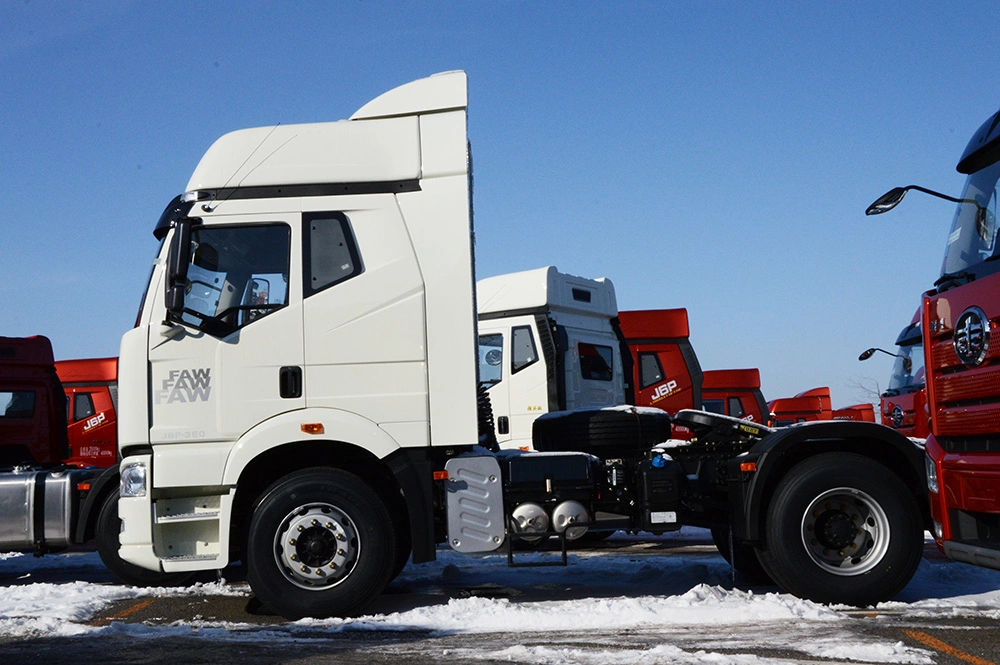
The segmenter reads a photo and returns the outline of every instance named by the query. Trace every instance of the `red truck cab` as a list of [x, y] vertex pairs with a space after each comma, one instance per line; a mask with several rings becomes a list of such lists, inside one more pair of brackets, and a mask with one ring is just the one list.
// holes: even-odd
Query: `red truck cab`
[[686, 308], [671, 309], [620, 311], [618, 315], [619, 324], [633, 358], [633, 381], [636, 405], [657, 407], [672, 414], [683, 409], [701, 408], [703, 373], [697, 357], [689, 340], [689, 323]]
[[768, 403], [772, 427], [780, 427], [802, 422], [833, 420], [848, 420], [868, 422], [876, 422], [874, 406], [870, 404], [858, 404], [833, 410], [829, 387], [818, 387], [798, 394], [791, 398], [779, 398]]
[[758, 368], [748, 369], [708, 370], [703, 373], [702, 396], [702, 406], [703, 410], [748, 420], [763, 424], [767, 423], [768, 409], [760, 388], [760, 374]]
[[771, 426], [777, 427], [790, 425], [795, 423], [825, 420], [832, 420], [832, 405], [829, 387], [818, 387], [798, 394], [790, 398], [778, 398], [767, 403], [771, 420]]
[[94, 466], [104, 468], [114, 465], [117, 458], [117, 430], [116, 423], [117, 389], [117, 358], [102, 358], [59, 361], [55, 363], [56, 372], [66, 393], [69, 453], [69, 457], [64, 460], [68, 465], [83, 467]]
[[24, 338], [0, 337], [0, 467], [47, 465], [56, 464], [68, 456], [65, 398], [59, 378], [53, 370], [53, 355], [51, 343], [44, 335]]
[[958, 204], [947, 239], [941, 274], [931, 289], [924, 294], [921, 321], [926, 377], [926, 394], [932, 424], [926, 442], [926, 470], [933, 527], [937, 544], [948, 558], [1000, 570], [1000, 345], [996, 333], [1000, 320], [1000, 245], [997, 241], [997, 201], [1000, 190], [1000, 115], [998, 111], [976, 131], [955, 168], [968, 176], [962, 194], [957, 198], [914, 185], [894, 188], [874, 202], [866, 212], [873, 215], [889, 211], [899, 203], [907, 191], [914, 189]]
[[910, 324], [903, 328], [896, 340], [897, 352], [893, 353], [876, 347], [867, 350], [860, 355], [859, 360], [865, 360], [878, 351], [896, 357], [887, 389], [880, 395], [881, 424], [892, 428], [909, 437], [925, 440], [929, 433], [921, 323], [922, 309], [918, 308]]

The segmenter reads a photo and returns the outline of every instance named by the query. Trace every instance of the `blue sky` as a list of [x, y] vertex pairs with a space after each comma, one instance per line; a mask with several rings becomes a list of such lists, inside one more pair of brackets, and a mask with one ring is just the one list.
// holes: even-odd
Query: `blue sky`
[[939, 272], [952, 205], [914, 193], [888, 216], [865, 218], [866, 205], [893, 185], [919, 184], [956, 195], [964, 179], [953, 169], [971, 133], [998, 107], [1000, 43], [991, 32], [998, 8], [994, 2], [612, 2], [53, 2], [10, 0], [0, 3], [0, 336], [50, 336], [58, 358], [116, 355], [120, 336], [133, 323], [156, 244], [151, 230], [165, 204], [183, 189], [202, 152], [223, 132], [246, 127], [342, 119], [388, 88], [440, 71], [464, 69], [470, 78], [469, 130], [474, 152], [478, 276], [553, 265], [571, 274], [612, 279], [621, 309], [688, 307], [695, 349], [704, 368], [759, 367], [768, 400], [827, 384], [836, 407], [869, 399], [855, 384], [886, 385], [892, 360], [882, 355], [860, 364], [856, 355], [869, 346], [890, 347]]

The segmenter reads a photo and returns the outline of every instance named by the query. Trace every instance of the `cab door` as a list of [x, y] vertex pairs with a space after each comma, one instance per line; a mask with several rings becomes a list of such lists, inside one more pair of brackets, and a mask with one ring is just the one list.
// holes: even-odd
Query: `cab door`
[[[150, 443], [233, 442], [255, 425], [272, 416], [305, 406], [302, 371], [304, 357], [301, 294], [301, 268], [291, 249], [301, 242], [301, 215], [230, 217], [222, 224], [208, 223], [191, 227], [182, 310], [173, 312], [164, 327], [151, 326], [148, 353], [150, 372]], [[170, 252], [180, 252], [178, 241], [172, 239]]]

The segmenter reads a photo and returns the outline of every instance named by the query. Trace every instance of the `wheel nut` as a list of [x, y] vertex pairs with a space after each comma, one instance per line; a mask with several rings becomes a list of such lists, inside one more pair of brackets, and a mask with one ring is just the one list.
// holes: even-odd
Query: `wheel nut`
[[312, 519], [310, 523], [312, 527], [313, 526], [317, 526], [318, 524], [318, 520], [314, 519]]
[[289, 540], [289, 545], [294, 546], [298, 543], [297, 542], [296, 539], [293, 538]]
[[339, 556], [345, 556], [346, 552], [342, 549], [338, 549], [337, 554]]
[[302, 525], [298, 525], [297, 527], [297, 531], [301, 532], [304, 531], [304, 527]]
[[331, 570], [335, 570], [337, 568], [337, 564], [335, 562], [331, 562], [329, 565], [329, 567]]
[[293, 561], [298, 561], [298, 558], [296, 554], [291, 554], [289, 558]]
[[304, 573], [309, 573], [310, 571], [308, 567], [304, 565], [299, 569]]
[[337, 533], [336, 535], [336, 539], [339, 541], [345, 541], [346, 539], [344, 535], [340, 533]]

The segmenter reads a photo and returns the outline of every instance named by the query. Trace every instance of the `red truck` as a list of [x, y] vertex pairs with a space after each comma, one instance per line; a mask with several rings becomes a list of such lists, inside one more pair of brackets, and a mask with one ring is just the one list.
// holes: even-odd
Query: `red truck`
[[117, 452], [116, 403], [117, 399], [117, 358], [102, 358], [55, 361], [55, 369], [66, 396], [67, 404], [68, 441], [70, 455], [63, 462], [69, 466], [107, 468], [117, 463]]
[[818, 387], [787, 398], [780, 398], [767, 402], [771, 420], [771, 426], [780, 427], [802, 422], [840, 420], [849, 420], [867, 422], [876, 422], [874, 406], [870, 404], [858, 404], [838, 409], [833, 409], [829, 387]]
[[42, 336], [22, 338], [0, 337], [0, 551], [31, 552], [38, 556], [94, 541], [107, 568], [122, 581], [133, 584], [172, 584], [186, 582], [191, 576], [167, 576], [135, 567], [118, 557], [118, 466], [116, 424], [117, 380], [117, 358], [104, 358], [55, 362], [50, 340]]
[[869, 348], [859, 356], [859, 360], [866, 360], [877, 352], [884, 353], [896, 357], [887, 389], [880, 396], [881, 422], [907, 436], [925, 440], [929, 432], [921, 325], [922, 309], [917, 309], [910, 324], [903, 328], [896, 340], [897, 352], [893, 353], [877, 347]]
[[767, 405], [761, 391], [760, 374], [758, 368], [748, 369], [708, 370], [703, 373], [702, 396], [702, 408], [707, 411], [766, 424], [768, 414]]
[[689, 339], [690, 332], [687, 311], [683, 308], [670, 309], [618, 311], [619, 325], [632, 357], [635, 405], [656, 407], [672, 414], [683, 409], [698, 409], [702, 406], [703, 371]]
[[995, 113], [974, 133], [957, 165], [957, 171], [968, 176], [961, 196], [954, 197], [914, 185], [894, 188], [874, 202], [866, 214], [880, 214], [894, 208], [911, 188], [958, 204], [947, 238], [941, 275], [923, 297], [921, 324], [925, 365], [927, 402], [931, 423], [926, 443], [927, 480], [935, 539], [943, 553], [952, 559], [1000, 570], [1000, 344], [994, 336], [1000, 317], [1000, 247], [997, 243], [996, 217], [1000, 175], [1000, 112]]

